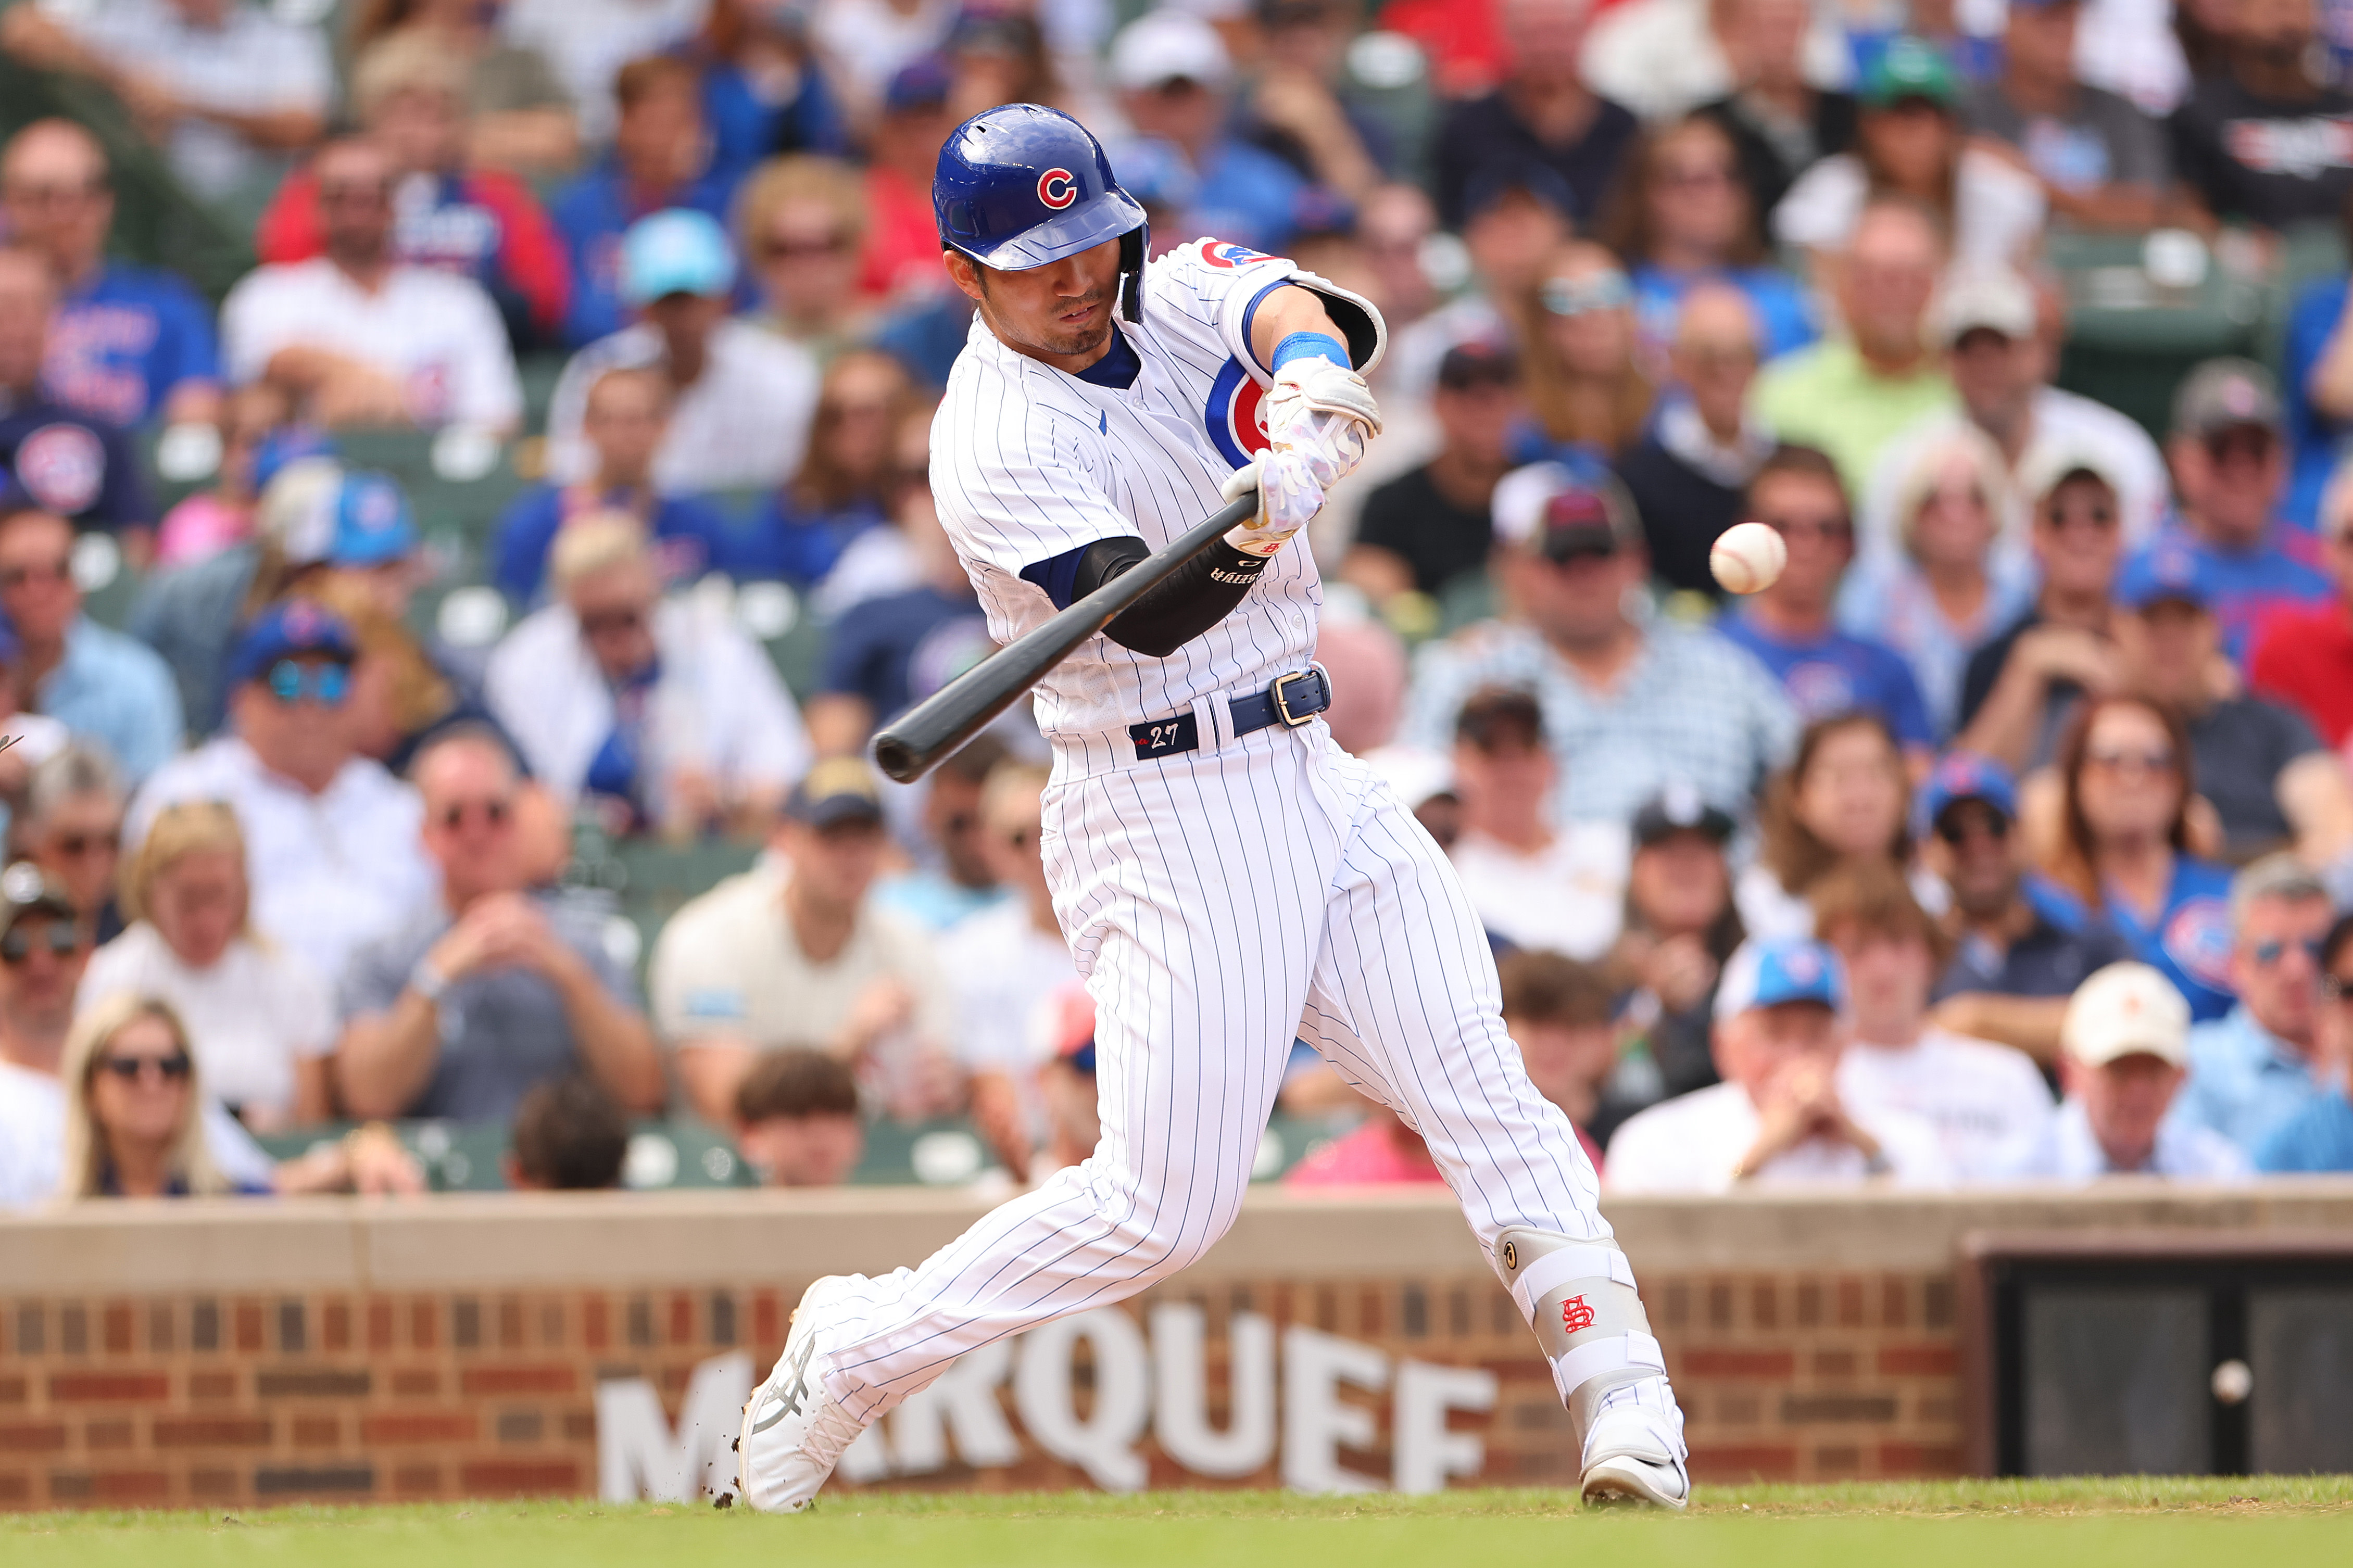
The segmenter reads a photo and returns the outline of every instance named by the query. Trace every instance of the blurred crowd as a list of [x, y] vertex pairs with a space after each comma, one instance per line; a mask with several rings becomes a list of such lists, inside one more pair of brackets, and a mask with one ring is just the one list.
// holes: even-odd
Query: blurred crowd
[[[2353, 330], [2341, 239], [2353, 186], [2353, 5], [2345, 0], [24, 0], [0, 7], [0, 67], [107, 111], [0, 122], [0, 1199], [422, 1188], [406, 1123], [506, 1127], [509, 1185], [611, 1186], [647, 1118], [700, 1121], [776, 1185], [849, 1180], [876, 1126], [962, 1119], [1016, 1183], [1083, 1159], [1095, 1142], [1092, 1010], [1059, 931], [1039, 846], [1048, 748], [1018, 709], [917, 787], [889, 785], [862, 760], [874, 730], [991, 651], [928, 489], [932, 410], [974, 317], [941, 266], [928, 190], [938, 147], [965, 115], [1010, 100], [1054, 104], [1095, 130], [1162, 249], [1205, 234], [1288, 257], [1378, 303], [1390, 338], [1372, 377], [1388, 432], [1315, 524], [1335, 739], [1368, 758], [1453, 859], [1496, 948], [1506, 1025], [1616, 1191], [1706, 1193], [1773, 1181], [1954, 1184], [2353, 1170]], [[2057, 253], [2107, 236], [2158, 295], [2217, 276], [2286, 291], [2276, 344], [2180, 368], [2161, 419], [2060, 385], [2081, 300]], [[1285, 1178], [1303, 1185], [1440, 1180], [1417, 1135], [1298, 1047], [1279, 1104], [1331, 1134]], [[117, 254], [134, 167], [248, 237], [256, 264], [214, 300], [160, 257]], [[644, 941], [585, 862], [586, 845], [744, 848]], [[1746, 598], [1716, 586], [1710, 546], [1740, 521], [1779, 534], [1787, 568]], [[501, 465], [525, 479], [487, 536], [448, 545], [433, 508]], [[430, 442], [437, 489], [346, 458], [388, 429]], [[451, 586], [490, 596], [487, 632], [456, 636]], [[807, 670], [772, 646], [793, 622], [817, 630]]]

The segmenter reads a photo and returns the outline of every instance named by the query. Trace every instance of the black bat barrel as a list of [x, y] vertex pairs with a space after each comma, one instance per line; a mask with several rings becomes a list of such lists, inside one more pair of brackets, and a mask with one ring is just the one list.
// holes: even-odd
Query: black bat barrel
[[1145, 594], [1234, 528], [1248, 521], [1257, 511], [1258, 497], [1253, 490], [1230, 502], [1156, 552], [1055, 616], [898, 717], [874, 738], [873, 758], [888, 777], [911, 784], [990, 722], [1060, 662]]

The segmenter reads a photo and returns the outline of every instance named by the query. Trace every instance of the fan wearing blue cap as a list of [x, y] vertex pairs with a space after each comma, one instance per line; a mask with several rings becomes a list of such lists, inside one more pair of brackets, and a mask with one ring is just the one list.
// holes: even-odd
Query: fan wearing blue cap
[[2186, 542], [2169, 538], [2126, 563], [2116, 580], [2114, 627], [2122, 687], [2152, 699], [2181, 718], [2189, 732], [2198, 793], [2221, 818], [2227, 859], [2241, 863], [2291, 842], [2320, 864], [2335, 857], [2339, 825], [2353, 820], [2353, 783], [2341, 758], [2326, 748], [2304, 714], [2265, 697], [2217, 691], [2213, 672], [2222, 664], [2223, 632], [2211, 580]]
[[240, 632], [224, 668], [229, 720], [227, 732], [163, 765], [137, 796], [129, 817], [125, 848], [134, 850], [162, 806], [180, 800], [215, 800], [232, 807], [248, 843], [252, 924], [260, 934], [298, 952], [329, 976], [340, 975], [355, 948], [387, 930], [429, 894], [434, 878], [419, 840], [420, 807], [413, 792], [357, 749], [359, 716], [351, 700], [358, 647], [349, 625], [333, 612], [306, 600], [289, 598], [264, 608]]
[[1957, 940], [1953, 955], [1932, 992], [1936, 1023], [1955, 1033], [2014, 1047], [2047, 1065], [2056, 1061], [2066, 1000], [2086, 976], [2129, 955], [2127, 946], [2105, 922], [2087, 916], [2078, 901], [2030, 867], [2013, 780], [1999, 763], [1978, 754], [1954, 751], [1938, 762], [1922, 794], [1925, 864], [1944, 879], [1953, 897], [1947, 927]]
[[657, 211], [636, 221], [619, 237], [614, 289], [634, 321], [573, 355], [556, 386], [548, 414], [548, 478], [560, 484], [585, 483], [595, 478], [598, 454], [583, 434], [588, 394], [607, 372], [617, 369], [657, 369], [667, 382], [672, 397], [669, 425], [652, 460], [655, 488], [668, 495], [766, 489], [779, 484], [800, 468], [818, 395], [818, 363], [803, 347], [732, 313], [738, 270], [735, 254], [719, 220], [701, 210], [680, 207]]
[[1810, 939], [1762, 939], [1746, 943], [1728, 962], [1716, 994], [1713, 1049], [1723, 1082], [1656, 1105], [1626, 1121], [1610, 1142], [1604, 1173], [1607, 1187], [1620, 1193], [1712, 1194], [1758, 1184], [1858, 1182], [1882, 1177], [1907, 1186], [1946, 1185], [1951, 1172], [1933, 1128], [1901, 1110], [1853, 1109], [1841, 1092], [1837, 1068], [1848, 1041], [1845, 976], [1839, 957], [1827, 944]]

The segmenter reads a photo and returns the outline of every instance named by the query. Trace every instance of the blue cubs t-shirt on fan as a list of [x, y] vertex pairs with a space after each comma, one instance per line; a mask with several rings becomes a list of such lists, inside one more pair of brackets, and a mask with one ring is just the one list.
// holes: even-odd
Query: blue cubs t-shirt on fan
[[1736, 612], [1721, 616], [1716, 628], [1729, 640], [1755, 655], [1775, 675], [1805, 721], [1860, 710], [1883, 719], [1902, 746], [1935, 746], [1937, 737], [1910, 667], [1894, 649], [1837, 631], [1807, 640], [1788, 640], [1764, 630], [1746, 614]]
[[116, 426], [135, 428], [157, 415], [171, 390], [184, 383], [220, 381], [217, 342], [208, 305], [176, 275], [111, 262], [61, 300], [52, 321], [43, 369], [43, 382], [58, 403]]
[[2274, 607], [2327, 604], [2334, 597], [2334, 588], [2325, 573], [2291, 553], [2294, 547], [2313, 548], [2313, 536], [2275, 525], [2266, 543], [2252, 551], [2228, 550], [2199, 537], [2176, 524], [2146, 547], [2146, 552], [2173, 552], [2187, 555], [2200, 592], [2220, 624], [2224, 653], [2242, 666], [2254, 628]]
[[2144, 925], [2132, 910], [2111, 900], [2105, 912], [2137, 958], [2164, 973], [2188, 1000], [2194, 1021], [2204, 1022], [2225, 1016], [2236, 1001], [2228, 978], [2232, 932], [2229, 901], [2232, 873], [2227, 868], [2187, 856], [2178, 856], [2164, 903], [2153, 922]]

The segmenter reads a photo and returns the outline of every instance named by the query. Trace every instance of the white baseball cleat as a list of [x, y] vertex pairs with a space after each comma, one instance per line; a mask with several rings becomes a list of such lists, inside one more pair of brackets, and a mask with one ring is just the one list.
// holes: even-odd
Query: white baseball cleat
[[1646, 1506], [1682, 1511], [1687, 1505], [1691, 1487], [1680, 1447], [1653, 1414], [1631, 1404], [1602, 1409], [1594, 1419], [1585, 1445], [1581, 1500], [1585, 1506]]
[[811, 1502], [861, 1426], [837, 1405], [812, 1369], [818, 1316], [828, 1299], [849, 1280], [840, 1276], [822, 1278], [806, 1290], [793, 1314], [783, 1352], [774, 1370], [746, 1403], [738, 1447], [738, 1489], [742, 1500], [760, 1512], [798, 1512]]

